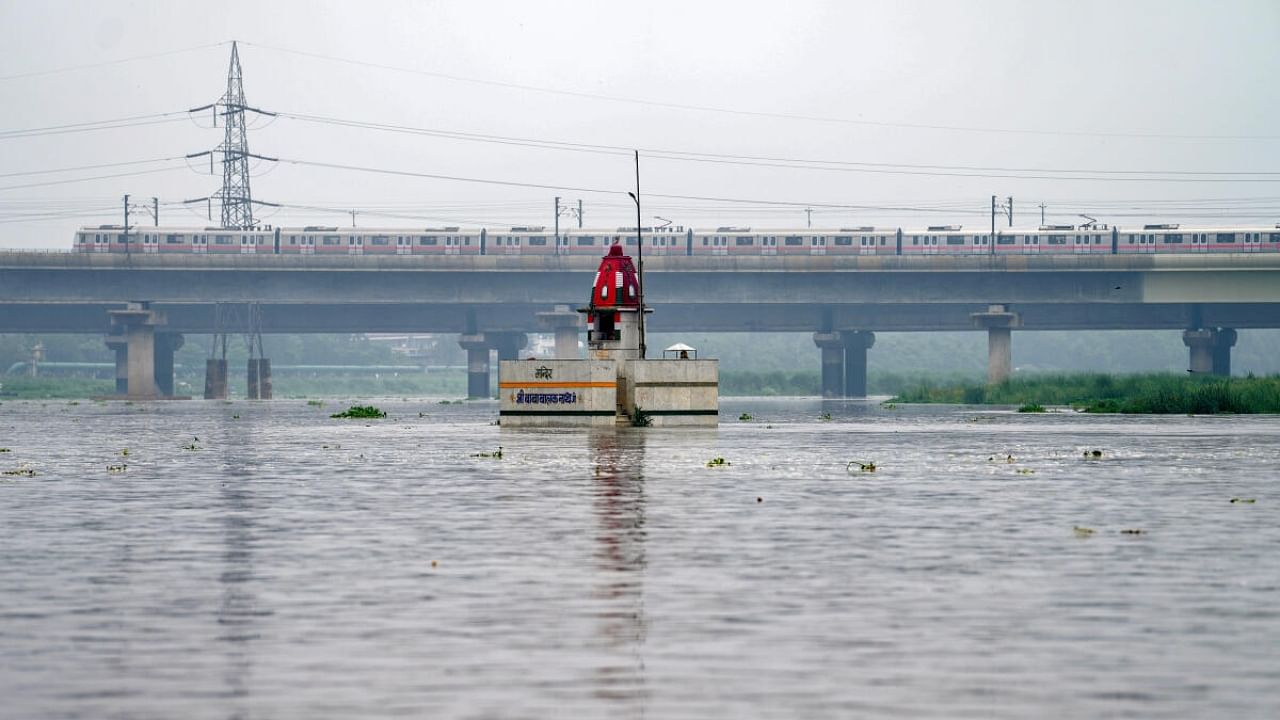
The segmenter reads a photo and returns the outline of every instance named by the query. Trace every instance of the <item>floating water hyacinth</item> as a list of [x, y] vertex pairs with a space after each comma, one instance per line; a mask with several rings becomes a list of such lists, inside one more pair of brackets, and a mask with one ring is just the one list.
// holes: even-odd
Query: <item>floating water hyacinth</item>
[[1094, 535], [1096, 531], [1091, 528], [1080, 526], [1073, 526], [1073, 531], [1076, 537], [1090, 537]]
[[373, 406], [351, 406], [348, 410], [330, 415], [331, 418], [344, 419], [370, 419], [385, 418], [388, 414]]
[[715, 457], [706, 463], [707, 467], [711, 468], [726, 467], [732, 464], [723, 457]]
[[481, 458], [503, 459], [503, 447], [499, 445], [496, 451], [490, 453], [480, 452], [482, 453], [473, 454], [472, 457]]
[[865, 472], [869, 473], [876, 472], [877, 468], [876, 464], [872, 461], [865, 462], [859, 461], [851, 461], [846, 465], [846, 470], [851, 473], [856, 469], [861, 472]]

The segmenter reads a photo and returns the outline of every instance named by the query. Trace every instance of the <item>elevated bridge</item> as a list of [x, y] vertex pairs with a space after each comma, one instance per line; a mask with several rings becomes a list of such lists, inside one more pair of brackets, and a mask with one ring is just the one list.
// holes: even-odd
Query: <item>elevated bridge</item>
[[[1007, 375], [1011, 330], [1163, 329], [1184, 331], [1194, 372], [1227, 372], [1236, 329], [1280, 327], [1280, 255], [1267, 254], [1152, 255], [645, 257], [646, 300], [655, 310], [648, 327], [654, 331], [810, 331], [822, 350], [825, 393], [857, 395], [865, 386], [865, 358], [876, 331], [987, 330], [990, 338], [992, 379]], [[597, 258], [556, 256], [338, 256], [89, 254], [0, 252], [0, 332], [111, 332], [111, 313], [137, 302], [164, 318], [159, 334], [239, 332], [243, 329], [221, 325], [219, 307], [252, 307], [262, 333], [349, 332], [458, 333], [479, 367], [482, 352], [487, 375], [488, 351], [514, 357], [527, 332], [559, 330], [564, 337], [577, 329], [575, 308], [586, 301]]]

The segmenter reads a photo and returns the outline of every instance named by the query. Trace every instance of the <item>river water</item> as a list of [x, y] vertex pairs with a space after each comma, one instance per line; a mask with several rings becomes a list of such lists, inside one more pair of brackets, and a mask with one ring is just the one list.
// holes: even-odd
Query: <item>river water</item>
[[[1275, 417], [1125, 417], [775, 400], [725, 400], [719, 430], [520, 431], [495, 427], [496, 404], [443, 405], [427, 400], [378, 401], [391, 417], [374, 422], [329, 419], [347, 403], [316, 407], [300, 401], [127, 403], [3, 402], [0, 415], [0, 470], [37, 473], [0, 476], [0, 718], [745, 718], [1280, 717], [1280, 420]], [[849, 471], [850, 460], [876, 463], [876, 472]]]

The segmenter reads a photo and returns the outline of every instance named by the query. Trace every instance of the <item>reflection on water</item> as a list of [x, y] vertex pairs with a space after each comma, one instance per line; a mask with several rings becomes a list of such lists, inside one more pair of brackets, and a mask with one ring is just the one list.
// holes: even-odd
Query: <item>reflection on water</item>
[[596, 668], [596, 695], [603, 699], [618, 701], [621, 708], [630, 716], [643, 716], [643, 700], [645, 693], [643, 647], [645, 639], [644, 590], [645, 553], [644, 432], [620, 430], [591, 433], [594, 478], [594, 508], [597, 520], [595, 561], [600, 584], [593, 594], [605, 603], [597, 616], [604, 646], [615, 653], [619, 660]]
[[[725, 401], [719, 430], [520, 431], [494, 426], [495, 405], [379, 400], [389, 419], [343, 423], [302, 402], [139, 404], [0, 403], [0, 471], [30, 463], [36, 477], [0, 476], [0, 714], [3, 718], [498, 717], [1280, 717], [1280, 523], [1276, 523], [1280, 430], [1277, 418], [1107, 417], [962, 408], [883, 407], [875, 401]], [[875, 474], [845, 472], [854, 459], [876, 462]], [[127, 473], [107, 473], [127, 446]], [[502, 445], [503, 458], [477, 457]]]

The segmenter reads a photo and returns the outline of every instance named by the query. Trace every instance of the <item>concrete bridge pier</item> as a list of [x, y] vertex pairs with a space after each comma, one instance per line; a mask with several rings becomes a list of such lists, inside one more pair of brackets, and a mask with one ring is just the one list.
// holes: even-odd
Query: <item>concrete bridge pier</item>
[[867, 394], [867, 351], [874, 346], [875, 336], [873, 332], [856, 330], [840, 332], [844, 347], [844, 397], [852, 397], [865, 398]]
[[484, 334], [476, 334], [460, 335], [459, 344], [467, 353], [467, 397], [471, 399], [486, 398], [490, 397], [490, 345], [486, 342]]
[[814, 344], [821, 350], [821, 390], [823, 398], [839, 398], [844, 396], [845, 351], [844, 342], [839, 332], [818, 332], [813, 335]]
[[247, 388], [246, 395], [248, 399], [261, 400], [272, 400], [273, 392], [272, 378], [270, 360], [266, 358], [248, 358], [246, 370]]
[[1021, 318], [1019, 314], [1008, 310], [1005, 304], [991, 304], [986, 312], [970, 314], [977, 326], [988, 331], [988, 383], [993, 384], [1002, 382], [1010, 376], [1012, 368], [1011, 357], [1011, 330], [1021, 326]]
[[174, 353], [184, 345], [185, 339], [181, 333], [165, 332], [155, 334], [154, 356], [155, 380], [160, 394], [167, 397], [175, 396], [174, 367]]
[[115, 382], [115, 394], [123, 396], [128, 393], [128, 351], [127, 338], [122, 334], [109, 334], [103, 341], [114, 354], [115, 368], [114, 378]]
[[553, 311], [536, 313], [536, 318], [540, 328], [553, 331], [555, 339], [555, 359], [576, 359], [580, 358], [579, 345], [579, 339], [582, 333], [583, 319], [582, 315], [572, 310], [566, 305], [556, 305]]
[[112, 330], [106, 343], [116, 351], [117, 376], [117, 391], [121, 384], [121, 366], [124, 366], [124, 395], [130, 398], [144, 399], [160, 397], [160, 390], [156, 380], [156, 328], [166, 324], [166, 318], [163, 312], [151, 310], [148, 302], [129, 302], [125, 309], [108, 311]]
[[1203, 328], [1183, 331], [1183, 342], [1189, 349], [1189, 371], [1193, 374], [1209, 374], [1226, 377], [1230, 375], [1230, 350], [1237, 341], [1237, 332], [1230, 328]]
[[227, 361], [223, 359], [215, 359], [211, 358], [206, 361], [206, 371], [204, 395], [204, 399], [219, 399], [224, 400], [228, 397], [227, 378]]
[[527, 343], [527, 334], [519, 332], [488, 332], [460, 335], [459, 345], [468, 352], [468, 399], [491, 398], [493, 395], [490, 380], [490, 351], [496, 349], [499, 360], [513, 360], [518, 358], [518, 353]]

